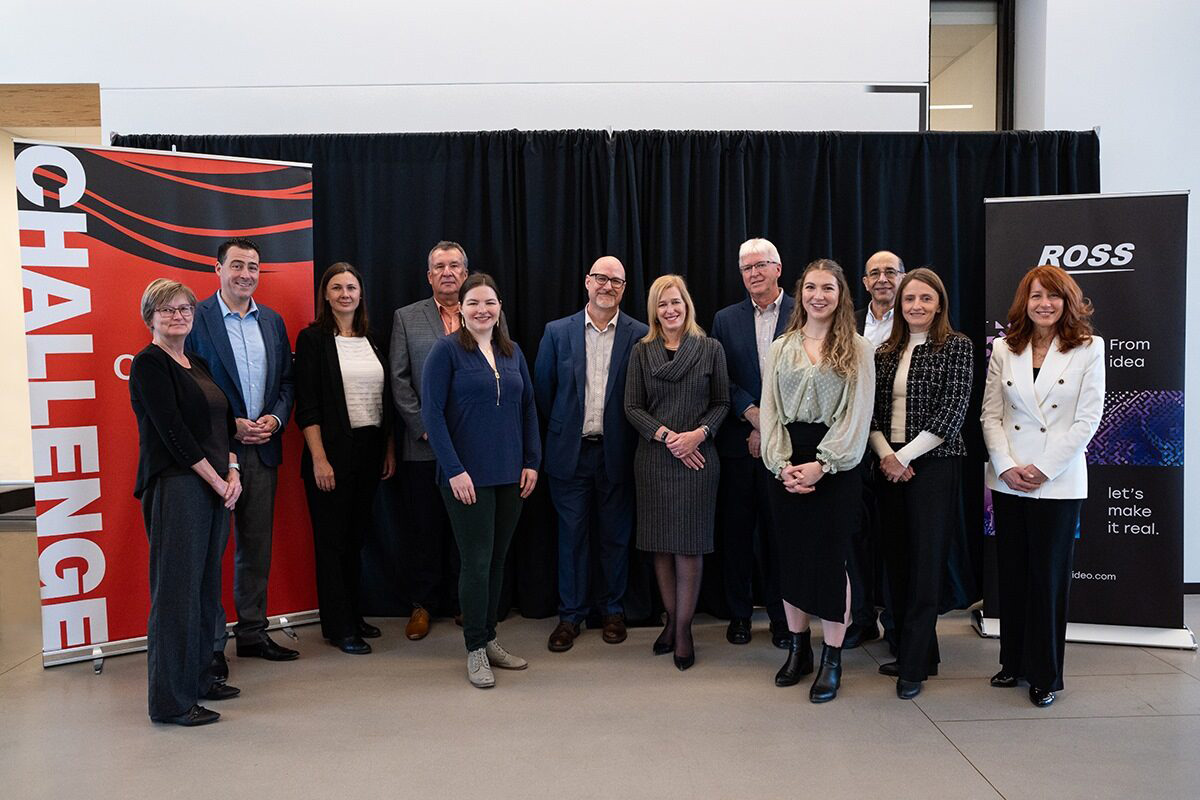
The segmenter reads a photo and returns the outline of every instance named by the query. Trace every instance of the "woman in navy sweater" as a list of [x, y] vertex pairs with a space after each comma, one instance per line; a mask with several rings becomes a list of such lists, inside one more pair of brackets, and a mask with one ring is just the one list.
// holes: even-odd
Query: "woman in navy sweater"
[[522, 351], [497, 324], [502, 307], [493, 278], [480, 272], [467, 278], [458, 293], [463, 324], [457, 333], [441, 338], [430, 351], [423, 370], [422, 417], [438, 463], [437, 478], [461, 555], [459, 591], [468, 660], [468, 678], [476, 688], [489, 688], [495, 684], [492, 668], [524, 669], [528, 662], [508, 653], [496, 642], [496, 624], [506, 556], [525, 498], [531, 494], [537, 482], [541, 451], [532, 381]]

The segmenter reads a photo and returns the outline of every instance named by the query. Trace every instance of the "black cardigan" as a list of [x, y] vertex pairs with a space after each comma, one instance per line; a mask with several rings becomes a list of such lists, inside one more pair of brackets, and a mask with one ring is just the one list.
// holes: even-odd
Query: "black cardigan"
[[[158, 474], [171, 467], [189, 468], [206, 457], [201, 446], [212, 434], [210, 410], [204, 393], [187, 371], [160, 347], [150, 344], [135, 356], [130, 368], [129, 387], [132, 407], [136, 417], [139, 435], [139, 457], [134, 496], [140, 499], [145, 490]], [[207, 363], [193, 352], [185, 352], [193, 368], [212, 378]], [[236, 428], [232, 413], [227, 407], [228, 436], [232, 446]]]
[[[945, 440], [926, 455], [933, 457], [964, 456], [967, 452], [961, 431], [970, 397], [973, 371], [973, 346], [971, 340], [960, 334], [951, 333], [940, 348], [934, 348], [929, 341], [915, 347], [911, 356], [906, 385], [906, 418], [905, 444], [925, 429]], [[882, 431], [890, 440], [894, 382], [902, 351], [884, 352], [878, 349], [875, 355], [876, 377], [876, 394], [872, 424], [872, 430]]]
[[[295, 419], [301, 430], [315, 424], [320, 426], [323, 446], [329, 461], [336, 471], [353, 458], [353, 439], [345, 399], [345, 392], [334, 334], [312, 325], [299, 332], [296, 343], [294, 377], [295, 381]], [[368, 334], [367, 338], [384, 371], [382, 413], [382, 427], [386, 442], [392, 434], [394, 411], [387, 362], [373, 338]]]

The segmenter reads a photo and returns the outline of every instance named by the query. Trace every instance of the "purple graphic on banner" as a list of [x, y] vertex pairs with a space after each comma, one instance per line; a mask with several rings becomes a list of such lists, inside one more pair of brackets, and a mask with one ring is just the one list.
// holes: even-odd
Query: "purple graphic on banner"
[[1088, 446], [1087, 459], [1088, 464], [1170, 467], [1182, 467], [1184, 463], [1184, 393], [1180, 391], [1129, 390], [1125, 391], [1109, 391], [1105, 398], [1105, 409], [1098, 431]]

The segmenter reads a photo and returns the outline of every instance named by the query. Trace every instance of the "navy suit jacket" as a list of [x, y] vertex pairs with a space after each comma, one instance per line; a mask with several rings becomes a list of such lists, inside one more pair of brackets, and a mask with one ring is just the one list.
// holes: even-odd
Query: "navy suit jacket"
[[[283, 318], [276, 312], [258, 303], [260, 326], [267, 354], [268, 367], [263, 413], [275, 415], [280, 421], [280, 427], [267, 443], [258, 446], [258, 452], [264, 464], [275, 468], [282, 462], [282, 433], [292, 412], [294, 397], [292, 352]], [[213, 380], [225, 393], [235, 417], [247, 418], [247, 405], [243, 396], [235, 359], [216, 294], [197, 304], [193, 328], [186, 341], [186, 349], [196, 352], [209, 364]], [[245, 446], [235, 442], [236, 452], [241, 452]]]
[[[535, 394], [541, 416], [548, 421], [542, 469], [553, 478], [567, 479], [573, 477], [577, 466], [582, 437], [586, 380], [585, 310], [547, 324], [537, 355], [534, 371]], [[614, 483], [627, 482], [632, 476], [632, 462], [638, 436], [627, 420], [624, 411], [625, 382], [629, 356], [634, 344], [649, 331], [645, 324], [623, 312], [618, 315], [606, 388], [603, 418], [603, 442], [605, 462], [609, 480]]]
[[[715, 315], [712, 330], [712, 337], [718, 340], [725, 350], [730, 383], [731, 409], [718, 433], [716, 442], [720, 457], [749, 457], [746, 441], [753, 428], [742, 416], [747, 408], [761, 404], [762, 376], [759, 365], [754, 318], [753, 301], [748, 297], [742, 301], [722, 309]], [[780, 307], [773, 338], [781, 335], [790, 319], [794, 306], [794, 298], [784, 290], [780, 300]]]

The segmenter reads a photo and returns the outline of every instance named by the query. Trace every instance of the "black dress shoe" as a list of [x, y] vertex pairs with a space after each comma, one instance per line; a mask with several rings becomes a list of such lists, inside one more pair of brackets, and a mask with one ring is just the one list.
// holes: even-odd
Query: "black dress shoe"
[[990, 678], [990, 686], [998, 688], [1013, 688], [1018, 685], [1019, 679], [1017, 675], [1009, 672], [1005, 669], [1002, 669]]
[[1029, 697], [1032, 704], [1038, 707], [1046, 707], [1052, 704], [1055, 699], [1054, 691], [1039, 689], [1030, 685], [1029, 692]]
[[240, 689], [223, 683], [214, 683], [207, 692], [203, 695], [202, 699], [213, 701], [220, 701], [234, 698], [240, 695]]
[[229, 672], [227, 660], [223, 651], [214, 651], [212, 659], [209, 668], [209, 672], [215, 681], [221, 683], [225, 682], [228, 678]]
[[264, 635], [260, 641], [254, 643], [237, 645], [237, 654], [239, 658], [248, 657], [256, 657], [271, 661], [286, 661], [295, 660], [299, 655], [298, 651], [278, 645], [268, 637]]
[[674, 631], [672, 622], [669, 616], [667, 616], [663, 629], [654, 642], [652, 648], [654, 655], [660, 655], [673, 652], [674, 648]]
[[162, 723], [174, 724], [189, 727], [211, 724], [219, 720], [220, 714], [195, 703], [188, 711], [180, 715], [156, 719], [154, 721]]
[[751, 621], [746, 618], [739, 618], [735, 617], [730, 620], [726, 632], [726, 638], [729, 643], [736, 645], [741, 645], [749, 643], [752, 637], [751, 632]]
[[898, 661], [892, 661], [881, 664], [878, 669], [879, 674], [891, 677], [898, 677], [900, 673]]
[[922, 681], [908, 681], [901, 678], [897, 680], [896, 691], [898, 698], [907, 700], [914, 698], [921, 693], [922, 685]]
[[789, 640], [789, 650], [787, 658], [775, 677], [775, 685], [781, 687], [791, 686], [797, 684], [802, 676], [809, 674], [813, 671], [813, 654], [811, 644], [811, 631], [805, 631], [801, 633], [790, 633]]
[[681, 671], [685, 671], [694, 665], [695, 661], [695, 653], [685, 657], [674, 656], [674, 663], [677, 669]]
[[329, 643], [345, 653], [355, 655], [368, 654], [372, 652], [371, 646], [358, 635], [354, 635], [338, 639], [330, 639]]
[[779, 621], [772, 621], [770, 625], [771, 639], [773, 646], [779, 649], [790, 649], [791, 639], [791, 633], [785, 620]]
[[362, 638], [378, 638], [382, 635], [381, 630], [377, 627], [368, 623], [364, 620], [359, 620], [357, 627], [357, 633]]

